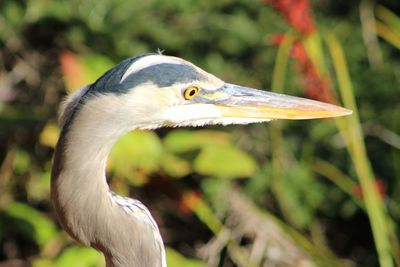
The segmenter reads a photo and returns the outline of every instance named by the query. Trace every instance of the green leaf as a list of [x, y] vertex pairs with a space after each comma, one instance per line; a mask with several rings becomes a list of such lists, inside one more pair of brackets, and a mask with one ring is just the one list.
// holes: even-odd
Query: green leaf
[[61, 255], [56, 259], [54, 266], [57, 267], [68, 267], [72, 266], [77, 267], [94, 267], [103, 265], [104, 259], [102, 255], [94, 249], [90, 248], [76, 246], [72, 246], [63, 251]]
[[38, 259], [34, 259], [32, 263], [32, 266], [35, 267], [54, 267], [53, 261], [49, 259], [39, 258]]
[[225, 178], [231, 178], [246, 177], [254, 175], [257, 169], [257, 165], [253, 158], [233, 146], [225, 145], [216, 145], [212, 146], [208, 146], [203, 149], [197, 157], [194, 162], [194, 170], [203, 175], [214, 176]]
[[143, 178], [138, 177], [138, 172], [145, 175], [158, 170], [160, 166], [163, 150], [161, 142], [156, 134], [150, 131], [133, 131], [121, 138], [114, 146], [111, 152], [109, 160], [109, 168], [117, 175], [128, 178], [133, 184], [139, 184], [143, 182]]
[[164, 139], [164, 144], [167, 150], [172, 152], [179, 153], [183, 153], [192, 151], [197, 150], [203, 147], [208, 146], [224, 144], [230, 144], [230, 135], [222, 131], [206, 130], [197, 130], [193, 131], [189, 130], [174, 130], [167, 135]]
[[59, 137], [60, 130], [58, 126], [54, 123], [47, 123], [40, 134], [39, 141], [39, 143], [45, 146], [52, 147], [50, 148], [55, 148], [57, 141]]
[[38, 200], [49, 199], [50, 177], [51, 176], [50, 171], [45, 171], [47, 172], [39, 172], [32, 175], [27, 184], [26, 189], [30, 198], [31, 199]]
[[2, 17], [6, 18], [7, 23], [9, 23], [14, 26], [18, 27], [21, 23], [21, 19], [19, 19], [25, 15], [21, 12], [23, 12], [19, 6], [19, 3], [12, 1], [2, 1], [2, 13], [1, 11]]
[[31, 165], [30, 155], [25, 151], [21, 150], [16, 150], [15, 153], [13, 163], [13, 169], [14, 171], [17, 175], [21, 175], [27, 172], [28, 172], [29, 169]]
[[165, 153], [162, 158], [161, 165], [162, 168], [168, 176], [179, 178], [188, 175], [192, 170], [191, 164], [188, 161], [178, 157], [173, 154], [167, 153]]
[[32, 237], [38, 244], [42, 246], [52, 239], [57, 234], [56, 228], [54, 224], [51, 220], [35, 209], [23, 203], [13, 202], [4, 209], [4, 210], [10, 218], [9, 219], [11, 220], [8, 226], [12, 227], [13, 231], [17, 231], [17, 232], [25, 237]]
[[167, 263], [168, 267], [183, 267], [181, 266], [190, 267], [205, 267], [206, 265], [199, 261], [193, 259], [189, 259], [185, 257], [174, 249], [167, 247], [166, 250]]

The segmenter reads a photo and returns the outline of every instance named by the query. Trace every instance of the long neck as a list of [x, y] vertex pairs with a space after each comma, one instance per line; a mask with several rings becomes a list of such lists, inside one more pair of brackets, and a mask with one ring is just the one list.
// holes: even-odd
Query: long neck
[[116, 141], [127, 129], [117, 128], [107, 119], [95, 122], [91, 120], [93, 114], [82, 109], [67, 129], [63, 129], [56, 151], [52, 173], [52, 199], [60, 222], [64, 229], [74, 238], [87, 246], [91, 246], [103, 252], [108, 266], [144, 266], [157, 267], [166, 266], [164, 249], [159, 231], [150, 214], [144, 206], [137, 202], [121, 197], [123, 203], [117, 203], [110, 192], [106, 181], [105, 172], [107, 158], [112, 146]]

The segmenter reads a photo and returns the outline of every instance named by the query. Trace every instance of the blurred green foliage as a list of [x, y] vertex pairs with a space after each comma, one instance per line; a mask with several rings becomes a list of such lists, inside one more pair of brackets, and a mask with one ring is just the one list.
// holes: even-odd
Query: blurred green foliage
[[[137, 1], [112, 0], [96, 1], [60, 0], [56, 1], [38, 0], [21, 1], [1, 0], [0, 5], [0, 143], [0, 266], [7, 266], [19, 259], [24, 266], [103, 266], [103, 257], [93, 250], [76, 245], [59, 227], [49, 201], [49, 176], [53, 149], [58, 135], [57, 110], [63, 97], [77, 87], [92, 82], [120, 60], [140, 53], [162, 51], [166, 54], [180, 56], [227, 81], [259, 88], [271, 88], [278, 48], [271, 42], [276, 33], [287, 32], [289, 27], [279, 13], [259, 1], [203, 1], [159, 0]], [[223, 128], [215, 127], [205, 130], [179, 129], [133, 132], [122, 138], [114, 147], [109, 159], [108, 170], [111, 187], [117, 192], [139, 198], [151, 209], [160, 225], [167, 246], [168, 266], [206, 266], [198, 258], [197, 248], [212, 244], [213, 237], [222, 238], [219, 232], [223, 227], [230, 228], [229, 209], [226, 205], [230, 188], [239, 186], [255, 207], [262, 209], [279, 221], [288, 236], [320, 266], [345, 266], [350, 262], [360, 266], [377, 266], [378, 259], [362, 196], [358, 192], [358, 173], [333, 120], [265, 124]], [[383, 183], [382, 198], [397, 236], [400, 216], [400, 118], [399, 4], [388, 1], [377, 1], [381, 6], [374, 6], [378, 48], [365, 41], [359, 11], [365, 1], [331, 1], [317, 0], [312, 3], [319, 31], [334, 33], [343, 47], [359, 110], [366, 149], [374, 174]], [[219, 266], [247, 266], [240, 264], [252, 251], [253, 236], [245, 235], [236, 229], [226, 244], [227, 251], [221, 249]], [[311, 51], [321, 55], [318, 62], [336, 89], [340, 87], [327, 45], [315, 46]], [[284, 78], [285, 93], [304, 95], [296, 66], [286, 53], [288, 61], [287, 74]], [[392, 243], [394, 257], [399, 257], [396, 244]], [[277, 159], [281, 167], [274, 170]]]

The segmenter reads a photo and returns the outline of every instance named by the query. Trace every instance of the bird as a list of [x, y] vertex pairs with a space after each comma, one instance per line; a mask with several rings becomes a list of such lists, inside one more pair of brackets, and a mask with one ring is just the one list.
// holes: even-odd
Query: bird
[[351, 110], [334, 105], [313, 100], [245, 87], [225, 82], [184, 59], [167, 55], [148, 53], [125, 59], [100, 77], [93, 83], [83, 87], [67, 97], [60, 109], [60, 135], [55, 149], [51, 175], [51, 201], [61, 227], [74, 239], [85, 246], [89, 246], [103, 253], [107, 267], [167, 267], [166, 256], [163, 241], [156, 222], [147, 207], [138, 200], [118, 195], [109, 188], [106, 176], [106, 166], [107, 158], [114, 143], [127, 132], [135, 130], [149, 130], [165, 127], [244, 124], [265, 122], [276, 119], [312, 119], [342, 116], [351, 114]]

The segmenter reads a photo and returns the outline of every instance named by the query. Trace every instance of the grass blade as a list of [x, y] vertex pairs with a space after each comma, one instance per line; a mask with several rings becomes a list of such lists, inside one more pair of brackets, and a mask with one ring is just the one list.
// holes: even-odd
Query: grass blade
[[344, 53], [342, 48], [336, 37], [332, 33], [327, 33], [325, 37], [333, 62], [334, 67], [338, 81], [340, 92], [346, 108], [353, 109], [353, 115], [346, 118], [341, 119], [344, 124], [339, 128], [341, 132], [346, 131], [345, 135], [348, 137], [347, 144], [355, 169], [359, 179], [367, 212], [371, 225], [372, 231], [378, 254], [380, 265], [383, 267], [390, 267], [394, 266], [392, 258], [392, 251], [389, 233], [390, 229], [387, 222], [387, 213], [381, 197], [375, 187], [375, 179], [368, 159], [364, 142], [356, 103]]

